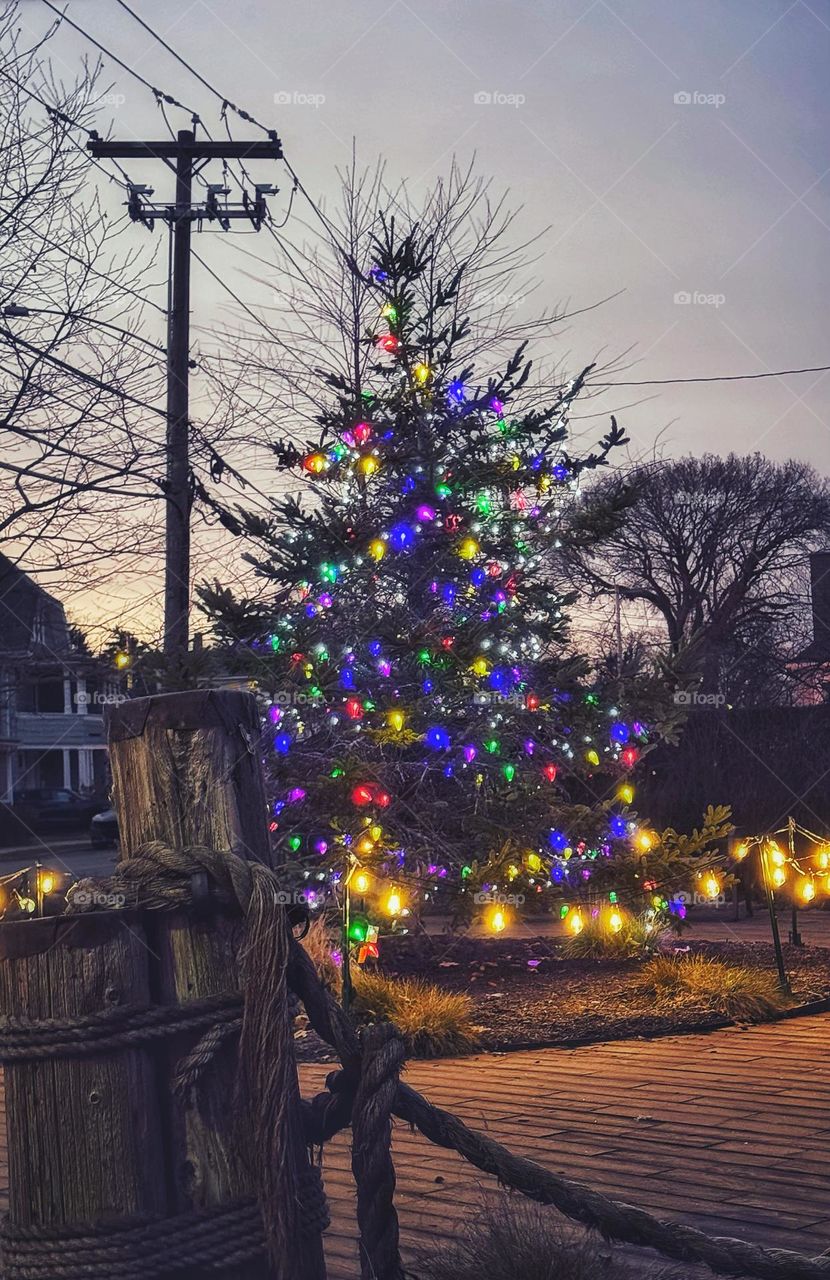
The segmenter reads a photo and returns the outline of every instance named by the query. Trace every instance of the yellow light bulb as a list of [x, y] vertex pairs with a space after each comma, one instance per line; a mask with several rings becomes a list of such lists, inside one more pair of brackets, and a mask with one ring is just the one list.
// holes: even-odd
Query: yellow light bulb
[[401, 907], [401, 899], [400, 895], [396, 890], [392, 890], [387, 897], [386, 908], [388, 914], [393, 915], [399, 914]]
[[55, 878], [53, 874], [49, 872], [42, 872], [40, 875], [40, 881], [39, 885], [40, 891], [44, 894], [48, 894], [54, 891], [55, 885]]
[[786, 872], [783, 867], [778, 866], [773, 869], [772, 876], [772, 882], [775, 887], [780, 887], [786, 882]]
[[115, 659], [115, 664], [117, 668], [122, 669], [130, 665], [131, 659], [129, 654], [125, 652], [117, 652]]
[[476, 675], [482, 677], [487, 675], [490, 669], [489, 664], [483, 656], [480, 656], [474, 660], [471, 668]]
[[370, 877], [364, 872], [358, 872], [354, 878], [354, 888], [357, 893], [364, 894], [368, 891], [370, 883]]
[[615, 933], [619, 932], [622, 928], [623, 924], [623, 920], [621, 914], [615, 910], [610, 913], [608, 922], [610, 930]]
[[719, 895], [721, 887], [719, 879], [714, 874], [710, 874], [704, 881], [704, 887], [707, 894], [710, 898], [715, 898]]
[[630, 805], [634, 798], [634, 788], [628, 784], [624, 784], [618, 789], [617, 794], [618, 799], [626, 805]]
[[413, 375], [418, 382], [423, 385], [429, 379], [431, 371], [429, 367], [426, 363], [420, 362], [413, 367]]
[[773, 864], [780, 867], [784, 865], [786, 860], [785, 855], [777, 845], [772, 845], [770, 853], [770, 857]]
[[643, 852], [647, 852], [653, 847], [654, 841], [651, 833], [644, 831], [639, 831], [636, 836], [636, 843], [638, 848]]
[[585, 758], [588, 763], [594, 766], [598, 766], [600, 762], [600, 758], [596, 750], [590, 749], [585, 754]]
[[497, 909], [491, 913], [489, 921], [491, 929], [495, 932], [502, 932], [506, 927], [506, 920], [503, 910]]
[[817, 858], [817, 864], [820, 870], [827, 871], [830, 867], [830, 850], [823, 848], [818, 851]]
[[528, 868], [532, 871], [537, 872], [541, 869], [542, 863], [540, 856], [533, 852], [529, 852], [526, 857], [526, 861]]
[[382, 829], [379, 825], [375, 824], [370, 827], [370, 834], [373, 840], [376, 841], [380, 840], [383, 833]]
[[577, 911], [571, 913], [568, 919], [568, 929], [575, 935], [581, 933], [584, 927], [584, 923], [581, 914]]
[[507, 873], [508, 879], [512, 881], [519, 875], [519, 868], [514, 865], [509, 865]]
[[741, 861], [748, 855], [748, 847], [745, 843], [741, 843], [734, 850], [733, 856], [736, 861]]
[[405, 722], [405, 716], [402, 710], [394, 709], [387, 714], [387, 721], [389, 725], [395, 732], [399, 732], [404, 728]]
[[458, 549], [459, 556], [464, 559], [471, 560], [479, 553], [479, 544], [474, 538], [468, 537], [462, 541]]
[[366, 854], [372, 852], [374, 845], [370, 836], [365, 835], [357, 842], [357, 850], [359, 853]]
[[379, 462], [376, 456], [372, 454], [368, 454], [361, 457], [358, 463], [358, 468], [361, 473], [366, 476], [370, 476], [376, 473], [379, 468]]
[[816, 889], [813, 880], [809, 878], [805, 878], [799, 885], [799, 892], [801, 897], [804, 902], [812, 901], [815, 897], [816, 893]]
[[381, 560], [386, 553], [387, 547], [385, 542], [381, 539], [374, 539], [369, 545], [369, 554], [377, 561]]

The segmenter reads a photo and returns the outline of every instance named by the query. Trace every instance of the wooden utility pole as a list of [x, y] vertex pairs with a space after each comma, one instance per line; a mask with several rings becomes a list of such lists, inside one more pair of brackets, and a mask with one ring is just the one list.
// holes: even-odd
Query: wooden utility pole
[[167, 658], [181, 662], [187, 652], [189, 633], [191, 474], [189, 459], [189, 356], [191, 238], [192, 222], [212, 221], [229, 231], [231, 219], [245, 218], [258, 230], [266, 218], [265, 196], [277, 190], [269, 184], [257, 184], [253, 198], [246, 191], [240, 204], [219, 203], [228, 191], [220, 186], [208, 187], [205, 203], [195, 206], [192, 201], [192, 181], [210, 159], [282, 159], [282, 147], [275, 133], [266, 141], [248, 142], [197, 140], [194, 130], [179, 130], [177, 138], [158, 142], [148, 141], [120, 142], [92, 137], [86, 146], [95, 158], [124, 160], [159, 159], [175, 170], [176, 178], [175, 205], [159, 206], [148, 203], [153, 188], [131, 185], [128, 206], [131, 218], [151, 228], [161, 218], [171, 227], [172, 243], [167, 353], [166, 520], [166, 553], [164, 607], [164, 653]]

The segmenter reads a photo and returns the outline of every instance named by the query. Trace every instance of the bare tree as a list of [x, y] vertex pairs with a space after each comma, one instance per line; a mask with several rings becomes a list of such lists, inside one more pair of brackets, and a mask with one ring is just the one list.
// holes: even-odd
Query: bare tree
[[0, 382], [3, 404], [0, 420], [0, 547], [7, 556], [69, 582], [92, 570], [99, 577], [140, 540], [148, 550], [147, 532], [153, 521], [146, 500], [161, 498], [163, 410], [155, 408], [164, 373], [163, 348], [140, 334], [145, 309], [138, 288], [148, 261], [143, 249], [123, 251], [115, 242], [122, 219], [111, 218], [89, 182], [91, 166], [83, 145], [104, 94], [99, 67], [86, 67], [76, 82], [67, 87], [55, 80], [44, 53], [45, 40], [26, 48], [16, 24], [16, 7], [10, 4], [0, 14]]
[[830, 489], [808, 464], [792, 460], [779, 464], [758, 455], [720, 457], [708, 454], [700, 458], [658, 461], [636, 466], [624, 476], [605, 476], [591, 486], [581, 507], [572, 509], [573, 531], [583, 536], [569, 551], [564, 566], [572, 584], [597, 599], [618, 597], [643, 604], [663, 630], [668, 654], [703, 675], [707, 690], [743, 689], [743, 699], [770, 696], [770, 688], [758, 689], [775, 671], [780, 676], [787, 655], [773, 640], [793, 631], [792, 615], [804, 607], [808, 553], [830, 541]]

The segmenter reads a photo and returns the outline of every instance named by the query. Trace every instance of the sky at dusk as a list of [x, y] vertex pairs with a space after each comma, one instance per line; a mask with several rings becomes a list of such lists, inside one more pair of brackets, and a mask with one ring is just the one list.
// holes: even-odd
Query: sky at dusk
[[[532, 297], [515, 301], [522, 316], [566, 301], [575, 309], [617, 293], [606, 305], [576, 318], [550, 344], [572, 370], [628, 352], [623, 381], [742, 373], [829, 364], [830, 182], [826, 80], [830, 54], [830, 4], [825, 0], [698, 0], [695, 4], [650, 0], [545, 0], [538, 4], [381, 1], [210, 4], [133, 0], [136, 11], [227, 96], [276, 129], [304, 184], [324, 206], [336, 197], [338, 167], [347, 165], [354, 142], [367, 165], [380, 156], [417, 193], [445, 171], [454, 155], [464, 164], [475, 152], [479, 169], [523, 209], [519, 229], [528, 236], [549, 225], [537, 270], [543, 285]], [[633, 454], [760, 450], [776, 458], [799, 456], [830, 470], [830, 373], [746, 383], [611, 389], [589, 411], [616, 411], [631, 437]], [[68, 13], [151, 81], [197, 108], [220, 133], [217, 102], [111, 0], [72, 0]], [[109, 111], [118, 137], [166, 136], [151, 96], [116, 67], [107, 68], [116, 95]], [[268, 300], [270, 288], [249, 279], [250, 265], [213, 234], [195, 246], [252, 307]], [[195, 278], [194, 321], [220, 325], [226, 312], [215, 284], [201, 272]], [[64, 29], [50, 45], [67, 76], [77, 68], [83, 41]], [[53, 15], [37, 0], [28, 0], [22, 13], [32, 32], [45, 29]], [[151, 163], [134, 176], [166, 191], [170, 178]], [[234, 137], [261, 136], [235, 119]], [[271, 204], [278, 217], [288, 194], [286, 188]], [[188, 118], [173, 110], [171, 123], [184, 128]]]

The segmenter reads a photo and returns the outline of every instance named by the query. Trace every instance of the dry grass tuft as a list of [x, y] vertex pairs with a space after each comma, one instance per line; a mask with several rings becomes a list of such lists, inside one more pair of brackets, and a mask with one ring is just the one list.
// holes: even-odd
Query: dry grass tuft
[[420, 979], [396, 979], [365, 971], [354, 973], [355, 1011], [362, 1017], [393, 1022], [405, 1038], [409, 1052], [422, 1057], [434, 1057], [468, 1052], [478, 1046], [478, 1038], [471, 1022], [472, 1004], [467, 995], [451, 993]]
[[327, 920], [319, 915], [312, 920], [309, 930], [301, 944], [311, 959], [317, 974], [324, 986], [339, 998], [342, 986], [342, 977], [340, 969], [332, 957], [332, 949], [335, 944], [335, 935]]
[[613, 933], [608, 927], [607, 921], [601, 916], [587, 918], [581, 932], [564, 940], [562, 944], [563, 955], [570, 958], [622, 959], [642, 956], [654, 950], [660, 939], [661, 931], [646, 927], [646, 922], [638, 917], [624, 916], [621, 930]]
[[645, 965], [637, 981], [638, 989], [655, 996], [658, 1005], [664, 1008], [676, 1008], [681, 1004], [712, 1011], [737, 1020], [756, 1021], [766, 1019], [787, 1006], [787, 999], [780, 990], [776, 976], [770, 972], [749, 966], [733, 965], [698, 955], [688, 956], [657, 956]]
[[679, 1280], [678, 1274], [662, 1265], [645, 1261], [634, 1270], [614, 1256], [611, 1248], [595, 1237], [565, 1226], [552, 1210], [519, 1201], [513, 1201], [483, 1215], [467, 1228], [458, 1239], [420, 1257], [415, 1265], [414, 1276], [419, 1280]]

